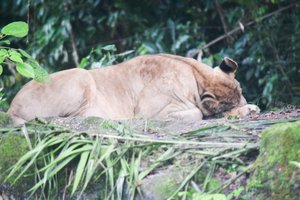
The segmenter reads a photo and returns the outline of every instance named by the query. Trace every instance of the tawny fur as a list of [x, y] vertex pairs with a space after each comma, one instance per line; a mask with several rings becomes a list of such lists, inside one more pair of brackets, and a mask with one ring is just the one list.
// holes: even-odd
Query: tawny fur
[[117, 65], [92, 70], [76, 69], [72, 69], [59, 72], [52, 74], [50, 81], [43, 83], [38, 83], [35, 81], [31, 81], [22, 88], [13, 100], [8, 112], [16, 124], [21, 124], [36, 117], [95, 116], [101, 117], [107, 119], [158, 118], [172, 118], [181, 119], [187, 121], [194, 121], [201, 120], [204, 116], [208, 116], [227, 111], [226, 114], [234, 114], [245, 115], [258, 108], [253, 105], [248, 105], [245, 99], [242, 95], [240, 85], [234, 78], [234, 72], [223, 71], [218, 67], [212, 68], [193, 59], [167, 54], [140, 56]]

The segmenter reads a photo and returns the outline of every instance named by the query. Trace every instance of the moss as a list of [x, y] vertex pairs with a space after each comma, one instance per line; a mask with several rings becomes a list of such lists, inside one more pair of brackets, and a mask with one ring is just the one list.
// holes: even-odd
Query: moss
[[159, 183], [156, 186], [156, 190], [154, 191], [157, 191], [160, 197], [161, 196], [167, 197], [169, 196], [177, 189], [178, 185], [175, 180], [174, 181], [171, 177], [170, 179], [168, 179]]
[[22, 136], [15, 134], [11, 133], [5, 135], [0, 138], [0, 161], [1, 159], [0, 166], [0, 181], [1, 183], [5, 179], [5, 175], [7, 175], [7, 170], [18, 161], [18, 159], [28, 151], [28, 149], [26, 141]]
[[158, 199], [156, 200], [168, 199], [178, 188], [184, 179], [185, 175], [186, 177], [186, 172], [182, 171], [182, 170], [175, 167], [169, 167], [171, 168], [167, 168], [159, 170], [159, 173], [156, 173], [152, 175], [147, 176], [146, 178], [141, 181], [140, 189], [142, 192], [143, 197], [139, 196], [140, 197], [136, 199]]
[[2, 127], [6, 126], [11, 123], [11, 121], [8, 115], [9, 114], [7, 114], [4, 112], [0, 112], [0, 127]]
[[207, 191], [215, 190], [215, 189], [219, 188], [222, 184], [219, 180], [215, 178], [211, 178], [211, 179], [208, 184], [208, 188]]
[[13, 182], [14, 178], [15, 177], [10, 178], [5, 184], [4, 181], [9, 172], [9, 170], [19, 159], [22, 156], [29, 150], [27, 144], [26, 139], [20, 135], [13, 133], [8, 133], [6, 134], [1, 136], [0, 139], [0, 190], [4, 188], [11, 191], [10, 193], [14, 196], [19, 198], [23, 198], [25, 193], [29, 188], [29, 187], [33, 185], [34, 179], [31, 177], [22, 178], [22, 179], [18, 181], [11, 188], [11, 183]]
[[300, 121], [297, 122], [280, 124], [270, 127], [263, 132], [260, 148], [260, 153], [255, 163], [256, 169], [252, 180], [248, 186], [255, 189], [261, 199], [287, 199], [289, 200], [298, 199], [300, 195], [300, 169], [295, 166], [290, 164], [290, 161], [300, 161]]
[[198, 193], [194, 193], [192, 199], [195, 200], [225, 200], [227, 199], [225, 195], [223, 194], [214, 194]]

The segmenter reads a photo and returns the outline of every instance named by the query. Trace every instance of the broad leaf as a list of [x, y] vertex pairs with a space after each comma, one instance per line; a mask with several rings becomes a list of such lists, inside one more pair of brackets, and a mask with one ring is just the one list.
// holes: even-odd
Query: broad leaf
[[9, 58], [11, 60], [18, 63], [23, 63], [23, 61], [21, 57], [16, 55], [10, 55]]
[[50, 78], [50, 77], [47, 71], [39, 65], [37, 61], [32, 58], [29, 58], [29, 63], [32, 67], [34, 71], [35, 76], [34, 79], [35, 80], [38, 82], [43, 83], [41, 82], [45, 82], [51, 79]]
[[27, 35], [28, 33], [28, 24], [24, 22], [20, 21], [16, 21], [18, 22], [13, 22], [9, 24], [2, 28], [1, 33], [6, 35], [18, 37], [23, 37]]
[[0, 56], [6, 57], [7, 55], [8, 57], [8, 51], [5, 49], [0, 49]]
[[3, 72], [3, 68], [1, 64], [0, 67], [0, 76]]
[[18, 49], [18, 50], [24, 57], [28, 58], [32, 58], [27, 52], [21, 49]]
[[81, 63], [80, 61], [79, 68], [85, 69], [84, 68], [84, 67], [88, 60], [87, 57], [83, 57], [85, 58], [82, 58]]
[[34, 70], [31, 65], [30, 65], [26, 63], [18, 63], [16, 67], [16, 69], [18, 72], [19, 73], [24, 76], [30, 78], [34, 78], [35, 76]]
[[15, 62], [19, 63], [23, 63], [22, 55], [16, 51], [12, 49], [8, 51], [9, 55], [9, 59]]

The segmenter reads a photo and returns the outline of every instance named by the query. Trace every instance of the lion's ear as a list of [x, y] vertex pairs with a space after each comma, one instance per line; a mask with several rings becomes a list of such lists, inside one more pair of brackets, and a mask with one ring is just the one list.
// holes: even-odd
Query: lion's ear
[[226, 73], [230, 73], [235, 72], [238, 66], [238, 64], [233, 60], [227, 57], [225, 57], [222, 61], [219, 67], [222, 71]]

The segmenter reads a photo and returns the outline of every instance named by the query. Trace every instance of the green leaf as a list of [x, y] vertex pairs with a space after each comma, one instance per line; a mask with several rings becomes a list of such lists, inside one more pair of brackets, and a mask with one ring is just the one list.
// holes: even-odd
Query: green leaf
[[87, 168], [85, 168], [88, 158], [90, 154], [90, 153], [91, 152], [87, 151], [81, 154], [79, 163], [76, 170], [75, 179], [74, 179], [72, 192], [71, 194], [73, 195], [77, 189], [82, 178], [85, 170]]
[[115, 45], [108, 45], [101, 48], [102, 49], [108, 51], [116, 51], [117, 50]]
[[0, 40], [0, 45], [10, 45], [10, 41], [8, 40], [2, 40], [1, 42]]
[[12, 55], [8, 57], [10, 58], [9, 59], [15, 62], [19, 63], [23, 63], [23, 61], [21, 57], [16, 55]]
[[9, 56], [9, 59], [15, 62], [19, 63], [23, 63], [23, 61], [21, 57], [15, 56]]
[[0, 49], [0, 56], [4, 57], [8, 56], [8, 51], [5, 49]]
[[18, 63], [16, 67], [16, 69], [18, 72], [19, 73], [24, 76], [30, 78], [34, 78], [35, 76], [34, 70], [31, 65], [30, 65], [26, 63]]
[[29, 191], [30, 193], [31, 191], [31, 195], [36, 192], [39, 187], [43, 187], [44, 183], [49, 180], [54, 176], [60, 171], [74, 159], [77, 155], [72, 155], [64, 160], [54, 167], [52, 168], [47, 169], [42, 180], [41, 180], [32, 187]]
[[21, 57], [21, 54], [15, 50], [13, 49], [9, 49], [11, 50], [8, 50], [9, 55], [11, 55]]
[[80, 66], [78, 67], [83, 69], [88, 60], [87, 57], [84, 57], [81, 61], [79, 65]]
[[18, 49], [18, 50], [22, 55], [23, 56], [27, 58], [32, 58], [27, 52], [21, 49]]
[[9, 59], [15, 62], [22, 63], [23, 63], [23, 59], [21, 58], [21, 54], [16, 51], [11, 49], [11, 50], [8, 51], [9, 55]]
[[0, 64], [4, 62], [3, 61], [5, 60], [5, 57], [0, 56]]
[[172, 46], [172, 51], [175, 51], [179, 49], [183, 43], [187, 42], [187, 40], [191, 37], [187, 35], [181, 35]]
[[18, 22], [13, 22], [7, 25], [2, 28], [1, 33], [6, 35], [18, 37], [23, 37], [27, 35], [28, 33], [28, 24], [24, 22], [20, 21], [16, 21]]
[[3, 72], [3, 68], [1, 64], [0, 67], [0, 76]]
[[[292, 161], [290, 161], [289, 164], [293, 165], [299, 168], [300, 168], [300, 162]], [[0, 74], [1, 74], [1, 73], [0, 72]]]
[[47, 81], [50, 80], [50, 77], [47, 71], [39, 65], [37, 61], [32, 58], [29, 58], [29, 63], [32, 67], [34, 69], [34, 73], [35, 75], [34, 80], [36, 80], [38, 82], [42, 83]]

